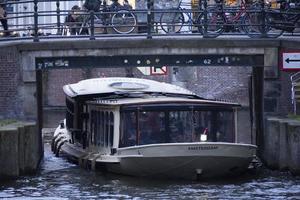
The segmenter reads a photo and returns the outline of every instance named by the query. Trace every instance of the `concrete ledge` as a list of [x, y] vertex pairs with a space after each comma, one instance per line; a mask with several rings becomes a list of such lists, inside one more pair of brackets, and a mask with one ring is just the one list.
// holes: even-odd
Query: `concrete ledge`
[[284, 170], [288, 170], [296, 175], [300, 175], [300, 121], [291, 119], [285, 119], [273, 117], [266, 118], [266, 129], [264, 137], [263, 157], [262, 159], [268, 168], [275, 169]]
[[19, 162], [18, 155], [19, 149], [17, 144], [19, 143], [18, 137], [19, 133], [18, 132], [18, 128], [8, 128], [6, 129], [1, 129], [0, 132], [0, 177], [5, 177], [3, 178], [18, 176], [19, 174]]
[[[101, 37], [94, 40], [89, 40], [88, 38], [80, 39], [82, 38], [65, 39], [51, 39], [41, 40], [40, 42], [24, 41], [18, 41], [7, 43], [0, 43], [0, 46], [16, 46], [19, 51], [32, 51], [55, 50], [65, 50], [96, 49], [135, 48], [139, 47], [140, 48], [189, 48], [230, 48], [234, 47], [239, 48], [268, 48], [272, 47], [276, 48], [281, 46], [281, 41], [272, 39], [265, 38], [261, 39], [245, 38], [212, 38], [214, 39], [206, 38], [202, 38], [202, 36], [193, 36], [177, 37], [171, 36], [157, 37], [155, 36], [151, 39], [146, 39], [146, 36], [141, 37], [140, 36], [136, 37]], [[297, 41], [293, 41], [294, 43], [298, 43]]]
[[296, 123], [292, 122], [294, 123], [288, 123], [288, 140], [289, 154], [290, 155], [289, 160], [289, 169], [293, 174], [300, 175], [300, 122]]
[[43, 153], [39, 139], [37, 128], [35, 123], [21, 122], [15, 123], [0, 127], [0, 179], [7, 178], [18, 177], [16, 176], [32, 173], [38, 169], [39, 163]]

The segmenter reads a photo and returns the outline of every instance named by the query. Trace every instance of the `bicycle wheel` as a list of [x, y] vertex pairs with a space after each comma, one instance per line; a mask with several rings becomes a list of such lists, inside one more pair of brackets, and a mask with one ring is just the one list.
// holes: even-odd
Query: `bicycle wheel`
[[106, 33], [107, 29], [106, 31], [106, 22], [104, 20], [106, 19], [102, 17], [104, 16], [102, 15], [95, 15], [94, 18], [95, 16], [94, 21], [94, 32], [95, 36], [97, 34], [101, 34]]
[[243, 29], [247, 35], [251, 38], [257, 38], [262, 37], [263, 30], [262, 23], [262, 18], [261, 13], [256, 13], [252, 12], [254, 13], [247, 13], [243, 18], [242, 23]]
[[276, 38], [282, 35], [284, 31], [280, 29], [274, 20], [274, 18], [271, 13], [266, 13], [265, 16], [265, 21], [263, 21], [263, 18], [261, 13], [249, 13], [244, 16], [242, 24], [243, 24], [243, 29], [249, 37], [253, 38], [257, 38], [265, 36], [266, 37], [272, 38]]
[[[208, 11], [207, 16], [207, 22], [205, 22], [204, 13], [200, 14], [198, 17], [197, 22], [198, 30], [202, 35], [206, 34], [210, 37], [217, 37], [223, 33], [224, 29], [225, 20], [222, 14], [223, 13], [212, 12], [214, 11]], [[207, 29], [205, 34], [205, 32], [205, 25], [207, 25]]]
[[[284, 22], [286, 21], [284, 16], [280, 13], [275, 13], [275, 15], [279, 14], [278, 15], [275, 19], [274, 17], [274, 13], [271, 13], [267, 12], [265, 18], [266, 34], [268, 38], [276, 38], [280, 37], [283, 33], [285, 31], [281, 28], [285, 28], [286, 24], [288, 24]], [[276, 20], [276, 18], [279, 18], [279, 20]]]
[[162, 14], [160, 18], [160, 25], [162, 29], [165, 33], [179, 33], [181, 30], [183, 26], [184, 22], [184, 16], [182, 12], [167, 12]]
[[131, 12], [127, 10], [118, 10], [117, 13], [114, 13], [111, 18], [111, 21], [112, 27], [114, 30], [116, 32], [120, 34], [128, 34], [132, 32], [135, 28], [137, 24], [137, 21], [135, 15]]

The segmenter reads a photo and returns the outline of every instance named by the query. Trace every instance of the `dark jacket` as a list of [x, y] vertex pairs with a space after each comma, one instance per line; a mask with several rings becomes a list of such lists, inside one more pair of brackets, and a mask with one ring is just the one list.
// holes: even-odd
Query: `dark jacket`
[[7, 0], [0, 0], [0, 6], [5, 9], [6, 8]]
[[83, 5], [86, 9], [90, 11], [92, 10], [96, 12], [99, 11], [101, 4], [102, 3], [101, 0], [86, 0], [84, 4]]

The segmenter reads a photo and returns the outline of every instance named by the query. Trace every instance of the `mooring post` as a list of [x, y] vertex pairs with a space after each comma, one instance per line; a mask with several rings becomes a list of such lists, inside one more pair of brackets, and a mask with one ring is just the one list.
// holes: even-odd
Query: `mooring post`
[[37, 110], [37, 123], [38, 139], [40, 147], [40, 152], [43, 152], [43, 142], [42, 137], [43, 119], [43, 81], [42, 83], [43, 78], [42, 75], [43, 77], [42, 69], [36, 69], [36, 92]]
[[256, 131], [255, 129], [256, 137], [256, 144], [258, 147], [258, 154], [261, 158], [263, 152], [264, 146], [264, 107], [263, 103], [264, 101], [263, 97], [264, 87], [264, 68], [262, 67], [253, 67], [253, 79], [254, 99], [255, 119], [255, 123]]
[[254, 131], [254, 112], [253, 108], [254, 110], [253, 101], [253, 75], [251, 75], [248, 80], [248, 88], [249, 104], [249, 109], [250, 113], [249, 111], [250, 117], [250, 132], [251, 140], [251, 144], [254, 144], [253, 129]]

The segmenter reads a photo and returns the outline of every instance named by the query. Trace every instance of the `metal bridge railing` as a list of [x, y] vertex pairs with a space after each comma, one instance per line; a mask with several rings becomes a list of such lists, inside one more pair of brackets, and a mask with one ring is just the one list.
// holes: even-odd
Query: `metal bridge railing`
[[30, 39], [37, 41], [42, 39], [67, 38], [85, 38], [93, 40], [99, 37], [127, 37], [138, 36], [145, 37], [150, 39], [154, 36], [173, 36], [196, 35], [204, 37], [232, 36], [258, 38], [276, 38], [282, 35], [295, 37], [300, 36], [297, 31], [300, 17], [300, 9], [274, 9], [270, 7], [263, 2], [257, 3], [247, 4], [242, 1], [240, 5], [232, 6], [225, 5], [221, 0], [213, 4], [208, 4], [207, 0], [199, 1], [199, 5], [193, 6], [185, 3], [180, 0], [174, 5], [167, 5], [164, 7], [154, 4], [152, 0], [147, 0], [146, 5], [137, 5], [136, 9], [127, 10], [121, 6], [114, 10], [109, 9], [109, 5], [103, 4], [98, 12], [83, 10], [76, 10], [77, 21], [71, 22], [66, 22], [65, 19], [71, 12], [71, 7], [76, 4], [82, 8], [82, 1], [46, 0], [24, 0], [22, 1], [8, 1], [6, 5], [8, 25], [8, 30], [0, 29], [0, 41], [24, 39]]

